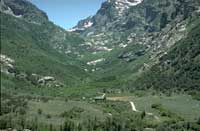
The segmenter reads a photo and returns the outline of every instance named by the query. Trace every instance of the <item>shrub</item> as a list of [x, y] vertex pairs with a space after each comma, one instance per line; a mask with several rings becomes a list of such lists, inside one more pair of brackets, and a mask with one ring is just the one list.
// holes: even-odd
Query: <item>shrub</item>
[[142, 119], [146, 116], [146, 112], [144, 110], [141, 114], [141, 119]]
[[51, 115], [49, 114], [47, 114], [46, 117], [47, 119], [51, 119]]
[[20, 108], [19, 109], [19, 114], [21, 115], [25, 115], [26, 113], [26, 109], [22, 107]]
[[46, 97], [42, 97], [41, 100], [45, 103], [47, 103], [49, 100], [50, 99]]
[[162, 105], [160, 104], [152, 104], [152, 106], [151, 107], [155, 109], [160, 109]]
[[200, 92], [195, 91], [191, 91], [190, 93], [189, 91], [189, 95], [191, 95], [193, 99], [200, 101]]
[[42, 113], [42, 109], [39, 108], [38, 110], [38, 114], [41, 115]]

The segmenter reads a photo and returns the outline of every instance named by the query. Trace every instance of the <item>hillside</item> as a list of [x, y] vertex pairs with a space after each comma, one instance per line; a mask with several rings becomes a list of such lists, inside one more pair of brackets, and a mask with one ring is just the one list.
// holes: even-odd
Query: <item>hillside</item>
[[97, 77], [97, 81], [107, 80], [109, 86], [109, 81], [117, 82], [117, 84], [110, 87], [119, 87], [125, 85], [131, 81], [137, 79], [141, 73], [157, 63], [162, 56], [168, 53], [169, 50], [180, 40], [186, 37], [191, 27], [189, 26], [193, 20], [199, 17], [199, 2], [194, 0], [190, 1], [184, 0], [185, 1], [175, 0], [170, 1], [168, 0], [147, 0], [131, 2], [120, 0], [111, 0], [103, 3], [101, 7], [95, 15], [79, 22], [70, 32], [78, 32], [85, 40], [85, 46], [87, 46], [87, 53], [83, 54], [82, 61], [89, 63], [90, 69]]
[[28, 0], [0, 0], [0, 28], [1, 44], [0, 63], [1, 67], [0, 112], [0, 130], [5, 131], [200, 131], [200, 12], [200, 2], [196, 0], [109, 0], [105, 1], [95, 15], [79, 21], [77, 25], [70, 30], [66, 30], [60, 27], [49, 20], [46, 13], [34, 5]]
[[159, 63], [155, 65], [148, 71], [143, 74], [135, 83], [137, 85], [136, 88], [154, 88], [165, 91], [176, 88], [180, 90], [190, 91], [195, 90], [200, 90], [199, 86], [200, 84], [200, 69], [200, 58], [199, 60], [200, 54], [200, 27], [199, 29], [200, 22], [198, 18], [195, 22], [196, 24], [191, 30], [187, 36], [187, 37], [183, 39], [178, 42], [169, 50], [168, 54], [167, 54], [160, 58], [160, 59]]
[[[84, 70], [84, 66], [87, 65], [78, 60], [74, 59], [77, 56], [68, 54], [69, 50], [70, 52], [71, 45], [76, 46], [77, 44], [84, 43], [84, 40], [77, 35], [68, 33], [63, 29], [53, 24], [52, 22], [48, 21], [47, 17], [44, 12], [43, 12], [27, 1], [16, 0], [14, 1], [5, 1], [3, 9], [7, 7], [10, 11], [11, 9], [12, 14], [8, 14], [6, 10], [1, 11], [1, 58], [6, 57], [14, 60], [12, 68], [7, 66], [5, 70], [8, 70], [7, 74], [11, 76], [19, 77], [23, 80], [24, 79], [36, 84], [36, 81], [43, 77], [48, 76], [54, 77], [61, 85], [69, 86], [76, 85], [81, 82], [85, 78], [89, 76]], [[1, 59], [1, 64], [5, 64], [5, 60]], [[16, 17], [16, 15], [20, 15], [22, 17]], [[33, 81], [29, 80], [33, 77]], [[30, 10], [33, 13], [29, 13]], [[14, 85], [16, 84], [11, 81]], [[31, 21], [29, 20], [31, 17]], [[23, 14], [16, 14], [21, 13]]]

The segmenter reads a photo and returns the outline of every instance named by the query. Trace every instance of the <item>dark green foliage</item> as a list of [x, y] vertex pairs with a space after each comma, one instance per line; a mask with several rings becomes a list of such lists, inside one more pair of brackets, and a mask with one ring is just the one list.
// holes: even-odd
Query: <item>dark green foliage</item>
[[162, 13], [160, 21], [160, 29], [164, 28], [164, 26], [165, 28], [168, 22], [168, 14], [166, 13]]
[[152, 88], [164, 91], [165, 90], [177, 88], [180, 89], [184, 89], [185, 91], [192, 90], [200, 90], [199, 86], [200, 84], [200, 49], [200, 27], [198, 24], [196, 27], [192, 29], [190, 33], [189, 32], [188, 37], [180, 41], [169, 51], [167, 55], [163, 56], [160, 60], [160, 63], [152, 67], [151, 70], [145, 73], [139, 78], [135, 84], [137, 88]]
[[157, 16], [158, 15], [158, 11], [156, 11], [156, 9], [150, 6], [146, 6], [145, 9], [145, 17], [148, 22], [152, 22]]
[[165, 109], [162, 105], [163, 104], [152, 104], [152, 108], [158, 110], [160, 115], [164, 117], [168, 117], [173, 119], [171, 120], [172, 122], [175, 121], [175, 122], [178, 121], [184, 121], [184, 119], [176, 114], [172, 112], [169, 110]]
[[141, 114], [141, 119], [145, 119], [143, 118], [146, 116], [146, 112], [144, 110]]
[[38, 114], [41, 115], [42, 114], [42, 110], [40, 109], [38, 109]]
[[63, 131], [72, 131], [76, 128], [75, 127], [74, 123], [70, 121], [66, 121], [64, 124], [64, 128]]
[[23, 98], [25, 97], [15, 96], [11, 94], [5, 93], [1, 93], [1, 107], [0, 111], [2, 113], [0, 113], [1, 115], [6, 114], [13, 112], [20, 113], [18, 114], [24, 115], [26, 113], [27, 107], [27, 101]]
[[49, 114], [47, 114], [46, 117], [47, 119], [51, 119], [51, 115]]
[[192, 98], [200, 101], [200, 92], [194, 91], [190, 91], [189, 94], [190, 96], [191, 94]]
[[[87, 61], [96, 56], [84, 56], [84, 60], [73, 53], [77, 51], [81, 54], [87, 53], [88, 50], [80, 45], [84, 44], [84, 40], [77, 35], [69, 33], [59, 27], [48, 21], [46, 14], [36, 8], [31, 3], [27, 4], [25, 0], [6, 0], [6, 1], [16, 15], [23, 15], [22, 19], [1, 13], [1, 46], [1, 53], [15, 60], [14, 67], [16, 68], [8, 70], [16, 75], [12, 75], [1, 74], [1, 85], [4, 93], [2, 93], [1, 106], [0, 129], [4, 129], [14, 127], [18, 130], [29, 129], [33, 131], [58, 131], [82, 131], [143, 131], [149, 127], [158, 131], [191, 130], [199, 130], [200, 120], [196, 122], [186, 122], [178, 115], [167, 109], [162, 104], [153, 104], [152, 107], [155, 112], [159, 114], [160, 119], [157, 121], [145, 112], [132, 112], [129, 102], [118, 101], [114, 102], [110, 101], [93, 102], [90, 98], [98, 91], [113, 95], [120, 94], [122, 86], [127, 84], [132, 78], [136, 79], [140, 74], [138, 72], [144, 64], [150, 62], [148, 49], [143, 45], [135, 42], [129, 43], [128, 47], [117, 49], [113, 46], [122, 43], [127, 44], [127, 38], [133, 31], [136, 35], [146, 34], [146, 31], [153, 32], [166, 27], [174, 19], [178, 19], [182, 15], [186, 20], [194, 10], [189, 4], [183, 0], [170, 1], [172, 0], [147, 0], [140, 5], [132, 7], [126, 12], [126, 16], [121, 17], [118, 24], [114, 22], [117, 18], [115, 13], [115, 9], [111, 3], [104, 2], [103, 7], [94, 18], [94, 25], [102, 26], [107, 30], [111, 30], [112, 37], [120, 38], [120, 42], [109, 42], [109, 46], [114, 48], [108, 53], [97, 54], [97, 57], [106, 57], [105, 61], [89, 68], [86, 64]], [[150, 71], [146, 72], [133, 84], [131, 83], [128, 88], [135, 92], [135, 88], [140, 89], [152, 88], [163, 91], [170, 96], [171, 94], [169, 89], [178, 90], [199, 90], [200, 80], [200, 44], [200, 27], [195, 25], [191, 30], [187, 38], [183, 39], [170, 49], [169, 53], [160, 59], [160, 63], [152, 67]], [[65, 100], [64, 104], [79, 103], [82, 97], [86, 103], [96, 107], [95, 109], [88, 107], [88, 110], [76, 106], [71, 109], [56, 115], [50, 112], [36, 108], [36, 118], [29, 118], [27, 105], [27, 101], [35, 98], [21, 97], [25, 94], [28, 94], [47, 104], [51, 103], [49, 95], [56, 97], [56, 100]], [[63, 89], [57, 88], [50, 88], [38, 84], [39, 76], [52, 76], [65, 85]], [[102, 113], [102, 118], [91, 117], [90, 110]], [[148, 94], [143, 91], [138, 91], [132, 95], [140, 97]], [[199, 100], [199, 92], [191, 91], [190, 94], [195, 99]], [[61, 125], [47, 123], [66, 119], [65, 123], [58, 123]], [[83, 121], [82, 115], [90, 113]], [[69, 48], [72, 53], [68, 54], [65, 53]], [[82, 69], [88, 68], [88, 74]], [[179, 7], [175, 4], [185, 3]], [[40, 118], [46, 122], [39, 123]], [[92, 73], [91, 68], [97, 70]], [[39, 75], [32, 76], [33, 72]], [[7, 92], [12, 92], [9, 96]], [[14, 1], [14, 3], [9, 3], [10, 1]], [[84, 20], [80, 23], [84, 24]], [[115, 35], [114, 30], [117, 30]], [[120, 89], [114, 92], [113, 90]], [[82, 88], [75, 88], [78, 86]], [[91, 31], [90, 29], [86, 34]], [[67, 87], [73, 87], [68, 89]], [[104, 26], [109, 25], [109, 27]], [[17, 95], [22, 94], [22, 96]]]
[[69, 119], [78, 118], [80, 117], [80, 113], [84, 112], [84, 109], [76, 107], [72, 108], [71, 110], [67, 111], [66, 111], [60, 114], [62, 115], [59, 116], [64, 117]]

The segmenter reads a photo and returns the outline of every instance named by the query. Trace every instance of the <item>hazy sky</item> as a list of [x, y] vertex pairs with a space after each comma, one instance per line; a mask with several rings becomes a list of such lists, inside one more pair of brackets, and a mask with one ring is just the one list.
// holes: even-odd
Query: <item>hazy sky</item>
[[89, 16], [94, 15], [100, 7], [102, 2], [106, 0], [29, 0], [33, 3], [38, 7], [47, 13], [50, 20], [54, 22], [56, 24], [66, 29], [68, 29], [76, 25], [79, 20], [86, 18]]

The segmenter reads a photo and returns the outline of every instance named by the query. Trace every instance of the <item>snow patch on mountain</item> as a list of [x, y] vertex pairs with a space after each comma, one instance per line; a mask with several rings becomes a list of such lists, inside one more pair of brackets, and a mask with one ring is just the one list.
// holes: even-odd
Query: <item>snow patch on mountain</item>
[[[125, 10], [130, 8], [131, 6], [135, 6], [143, 2], [143, 0], [115, 0], [114, 5], [115, 3], [115, 7], [118, 11], [118, 14], [121, 15], [122, 15]], [[108, 2], [111, 2], [113, 0], [108, 0]]]
[[66, 31], [70, 32], [81, 31], [83, 31], [88, 28], [92, 26], [94, 24], [90, 21], [86, 21], [88, 22], [85, 22], [81, 28], [79, 27], [72, 28]]
[[69, 32], [74, 32], [78, 30], [78, 28], [72, 28], [67, 30]]
[[113, 50], [114, 49], [111, 49], [107, 47], [103, 46], [104, 47], [100, 46], [97, 46], [93, 47], [95, 51], [108, 51], [109, 52]]
[[131, 6], [135, 6], [141, 3], [142, 3], [143, 0], [115, 0], [116, 2], [114, 3], [121, 6], [126, 5]]
[[105, 58], [100, 58], [102, 59], [98, 59], [93, 61], [87, 62], [87, 65], [95, 65], [100, 62], [105, 61]]
[[21, 18], [23, 16], [21, 15], [15, 15], [12, 9], [4, 4], [4, 1], [2, 0], [0, 4], [0, 11], [6, 14], [11, 15], [17, 18]]
[[82, 27], [87, 28], [88, 28], [92, 26], [94, 24], [90, 21], [87, 22], [83, 24], [85, 25]]
[[121, 43], [119, 46], [120, 48], [124, 48], [128, 46], [129, 45], [125, 44]]
[[142, 3], [143, 0], [123, 0], [130, 6], [135, 6], [141, 3]]
[[66, 30], [69, 32], [84, 31], [85, 29], [86, 28], [81, 28], [75, 27], [77, 28], [73, 28]]

